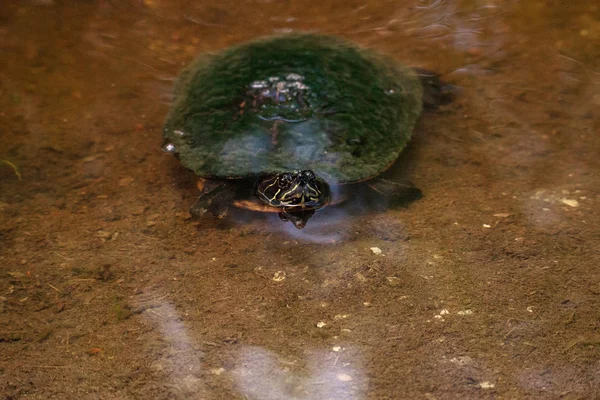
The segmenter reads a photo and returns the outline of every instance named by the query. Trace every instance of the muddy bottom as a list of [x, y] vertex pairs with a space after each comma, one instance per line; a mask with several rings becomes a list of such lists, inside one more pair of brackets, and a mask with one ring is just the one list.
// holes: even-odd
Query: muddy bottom
[[[514, 2], [510, 4], [474, 1], [336, 2], [206, 1], [36, 1], [11, 1], [0, 8], [0, 350], [0, 398], [5, 399], [511, 399], [588, 399], [600, 397], [600, 214], [599, 210], [600, 10], [590, 2]], [[266, 34], [307, 31], [335, 34], [413, 65], [437, 71], [459, 89], [455, 101], [421, 117], [411, 143], [388, 174], [415, 183], [424, 197], [398, 208], [330, 206], [316, 213], [302, 231], [278, 219], [277, 214], [234, 211], [225, 219], [191, 218], [188, 210], [197, 197], [194, 175], [161, 150], [163, 121], [170, 104], [173, 79], [198, 54], [210, 54], [230, 45]]]

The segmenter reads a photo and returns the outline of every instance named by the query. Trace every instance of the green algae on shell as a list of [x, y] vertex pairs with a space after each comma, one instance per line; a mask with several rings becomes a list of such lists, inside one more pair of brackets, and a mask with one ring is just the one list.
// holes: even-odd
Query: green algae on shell
[[419, 78], [413, 70], [384, 57], [334, 37], [308, 34], [294, 34], [261, 39], [231, 47], [213, 56], [200, 56], [182, 73], [176, 85], [174, 105], [167, 118], [164, 130], [165, 140], [184, 166], [194, 171], [198, 176], [222, 179], [243, 177], [294, 170], [312, 170], [332, 184], [362, 181], [377, 175], [393, 163], [407, 143], [422, 109], [422, 88]]

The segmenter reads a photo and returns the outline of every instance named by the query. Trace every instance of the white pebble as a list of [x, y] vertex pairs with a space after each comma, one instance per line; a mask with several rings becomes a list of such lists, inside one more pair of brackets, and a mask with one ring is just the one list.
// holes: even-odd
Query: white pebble
[[392, 276], [388, 277], [386, 277], [386, 281], [387, 280], [389, 285], [394, 287], [397, 286], [401, 285], [402, 281], [400, 278]]
[[371, 247], [370, 250], [371, 250], [373, 254], [377, 255], [381, 255], [382, 254], [382, 250], [380, 248], [376, 247]]
[[571, 207], [577, 207], [579, 206], [579, 202], [577, 200], [573, 199], [562, 198], [561, 200], [560, 198], [561, 203]]
[[479, 387], [483, 389], [491, 389], [495, 387], [495, 384], [487, 381], [484, 381], [479, 383]]
[[352, 377], [350, 375], [342, 373], [338, 374], [337, 373], [336, 377], [339, 381], [346, 382], [352, 381]]
[[473, 361], [471, 357], [467, 356], [461, 356], [457, 357], [454, 357], [449, 361], [455, 364], [460, 366], [464, 366], [472, 364]]
[[286, 272], [284, 271], [276, 271], [272, 279], [274, 281], [278, 282], [282, 281], [286, 279]]
[[326, 326], [326, 323], [321, 321], [317, 323], [316, 326], [318, 328], [322, 328]]

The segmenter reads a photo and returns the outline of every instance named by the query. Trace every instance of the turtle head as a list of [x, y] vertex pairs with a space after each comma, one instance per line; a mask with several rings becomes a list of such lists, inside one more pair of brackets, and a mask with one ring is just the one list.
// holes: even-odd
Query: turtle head
[[259, 179], [255, 187], [256, 196], [268, 205], [281, 209], [280, 216], [283, 220], [287, 220], [292, 221], [297, 228], [303, 228], [308, 220], [314, 213], [314, 211], [327, 205], [330, 200], [330, 189], [328, 184], [311, 170], [296, 170], [296, 171], [265, 175]]

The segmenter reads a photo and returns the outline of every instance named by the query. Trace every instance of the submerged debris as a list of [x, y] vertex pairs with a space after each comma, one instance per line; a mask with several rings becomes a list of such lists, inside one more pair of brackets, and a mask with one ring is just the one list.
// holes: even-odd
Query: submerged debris
[[393, 287], [399, 286], [402, 282], [403, 281], [399, 278], [394, 276], [388, 276], [390, 277], [386, 277], [388, 284], [389, 285]]
[[568, 206], [573, 207], [577, 207], [579, 206], [579, 202], [577, 200], [573, 199], [562, 198], [561, 197], [560, 202]]
[[4, 159], [0, 159], [0, 163], [2, 163], [8, 165], [13, 171], [18, 180], [22, 180], [22, 178], [21, 174], [18, 169], [16, 165], [9, 161]]
[[376, 255], [380, 255], [382, 254], [382, 250], [380, 248], [376, 247], [371, 247], [370, 249], [372, 253]]
[[272, 280], [276, 282], [280, 282], [286, 279], [286, 272], [284, 271], [278, 271], [274, 273]]
[[337, 374], [336, 377], [339, 381], [346, 382], [352, 381], [352, 377], [350, 375], [343, 373], [339, 373], [341, 374]]

